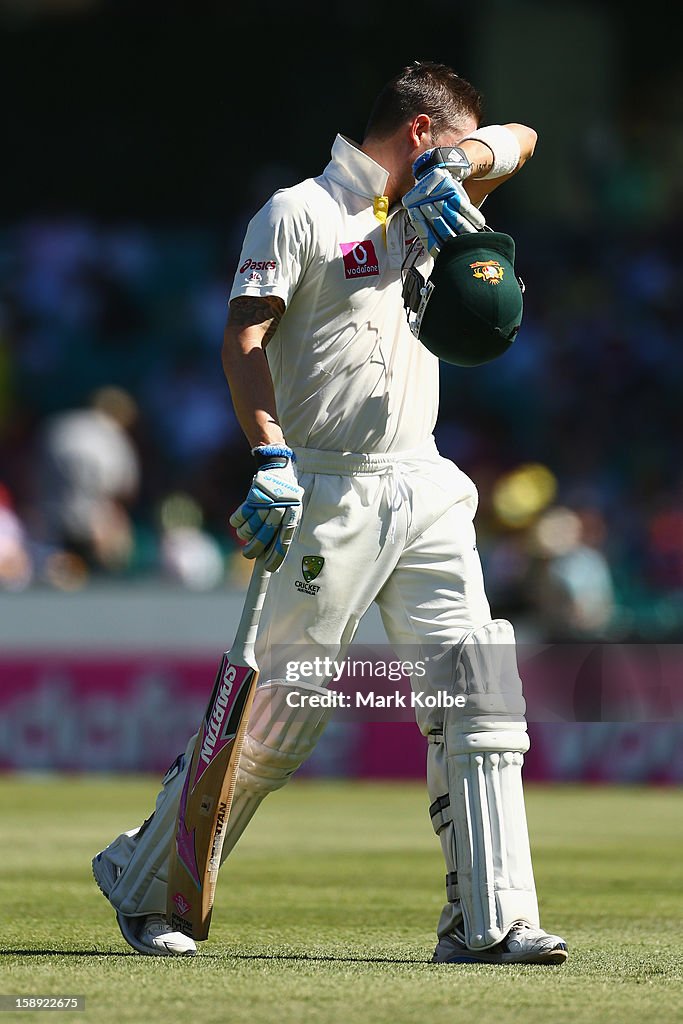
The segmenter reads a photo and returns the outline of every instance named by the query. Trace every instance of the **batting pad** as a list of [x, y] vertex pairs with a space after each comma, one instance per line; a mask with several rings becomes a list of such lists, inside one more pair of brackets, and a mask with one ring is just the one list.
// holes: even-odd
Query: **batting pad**
[[[236, 788], [221, 856], [221, 865], [234, 847], [265, 795], [282, 788], [312, 752], [328, 721], [332, 707], [289, 707], [286, 699], [293, 686], [277, 679], [257, 688], [240, 759]], [[325, 695], [329, 692], [316, 685], [297, 682], [296, 690]]]
[[109, 894], [109, 902], [124, 915], [131, 916], [166, 912], [166, 888], [168, 856], [175, 832], [178, 806], [187, 770], [192, 758], [196, 735], [192, 735], [184, 753], [178, 757], [162, 780], [162, 788], [158, 794], [153, 815], [142, 826], [135, 837], [130, 859]]
[[444, 908], [438, 934], [448, 932], [462, 913], [467, 944], [474, 949], [486, 948], [502, 940], [514, 922], [520, 919], [538, 927], [539, 921], [527, 826], [522, 779], [523, 754], [529, 749], [521, 682], [517, 668], [513, 627], [504, 620], [496, 620], [470, 633], [462, 645], [456, 667], [456, 690], [467, 695], [467, 706], [461, 711], [446, 708], [442, 734], [432, 733], [428, 750], [428, 785], [432, 802], [432, 821], [440, 838], [447, 866], [447, 894], [450, 906]]
[[[235, 789], [221, 856], [221, 864], [235, 846], [265, 796], [283, 787], [312, 752], [329, 718], [332, 708], [288, 708], [286, 698], [292, 686], [276, 679], [257, 687], [241, 754]], [[132, 845], [132, 856], [109, 896], [111, 904], [128, 917], [157, 913], [165, 914], [169, 854], [175, 834], [177, 811], [188, 765], [191, 761], [195, 739], [194, 735], [189, 741], [184, 755], [178, 758], [164, 778], [153, 815], [138, 832]], [[297, 682], [297, 689], [323, 694], [328, 691], [316, 685]]]

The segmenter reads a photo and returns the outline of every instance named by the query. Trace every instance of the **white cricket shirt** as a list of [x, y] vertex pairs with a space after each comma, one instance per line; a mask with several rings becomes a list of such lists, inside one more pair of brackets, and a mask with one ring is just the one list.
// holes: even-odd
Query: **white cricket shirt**
[[230, 297], [278, 295], [287, 308], [266, 350], [274, 385], [278, 414], [288, 445], [372, 454], [414, 449], [432, 436], [438, 409], [438, 360], [410, 333], [402, 300], [401, 266], [414, 233], [403, 208], [397, 204], [382, 223], [375, 214], [375, 201], [384, 194], [389, 173], [339, 134], [334, 141], [331, 160], [321, 175], [276, 192], [249, 222]]

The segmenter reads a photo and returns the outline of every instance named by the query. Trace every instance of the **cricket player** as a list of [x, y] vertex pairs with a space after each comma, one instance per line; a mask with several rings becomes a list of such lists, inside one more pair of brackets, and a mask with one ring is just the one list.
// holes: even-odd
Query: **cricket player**
[[[561, 964], [567, 957], [566, 942], [540, 928], [522, 785], [522, 763], [529, 744], [512, 624], [490, 616], [473, 524], [478, 499], [474, 482], [437, 450], [433, 434], [439, 401], [439, 361], [411, 332], [404, 307], [402, 273], [407, 254], [418, 244], [426, 276], [446, 235], [481, 229], [484, 196], [516, 173], [533, 154], [537, 133], [521, 124], [483, 126], [481, 97], [471, 84], [440, 63], [414, 63], [387, 82], [373, 105], [362, 144], [337, 134], [329, 162], [320, 175], [276, 192], [250, 220], [231, 292], [222, 359], [235, 410], [256, 462], [247, 497], [231, 517], [249, 559], [264, 554], [271, 577], [255, 649], [262, 672], [248, 726], [222, 855], [227, 857], [265, 796], [281, 788], [311, 753], [327, 722], [325, 708], [289, 708], [285, 665], [297, 650], [307, 660], [343, 657], [366, 610], [376, 601], [391, 645], [397, 650], [437, 652], [418, 688], [465, 696], [465, 708], [416, 708], [417, 724], [427, 740], [427, 779], [432, 823], [441, 843], [446, 869], [446, 900], [438, 925], [434, 963]], [[134, 949], [150, 955], [192, 955], [197, 944], [165, 922], [167, 867], [181, 789], [195, 736], [164, 778], [153, 815], [140, 827], [121, 834], [93, 860], [94, 877], [114, 908], [123, 935]], [[324, 695], [329, 678], [297, 682], [296, 689]]]

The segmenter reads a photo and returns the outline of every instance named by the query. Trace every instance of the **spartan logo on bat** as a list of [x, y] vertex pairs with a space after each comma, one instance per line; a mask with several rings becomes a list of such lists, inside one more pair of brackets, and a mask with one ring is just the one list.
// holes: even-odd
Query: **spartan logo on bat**
[[184, 894], [179, 891], [173, 896], [173, 901], [181, 917], [191, 910], [191, 903], [185, 898]]
[[302, 572], [305, 582], [309, 583], [316, 579], [322, 570], [324, 563], [324, 558], [319, 556], [307, 555], [302, 558]]
[[482, 279], [488, 283], [495, 285], [499, 284], [504, 275], [504, 269], [498, 261], [492, 260], [481, 262], [476, 262], [469, 265], [473, 270], [473, 276], [477, 278]]

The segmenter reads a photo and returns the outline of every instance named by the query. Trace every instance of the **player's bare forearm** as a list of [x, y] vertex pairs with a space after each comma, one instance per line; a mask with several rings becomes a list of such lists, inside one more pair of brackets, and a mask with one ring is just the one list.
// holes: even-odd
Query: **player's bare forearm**
[[514, 176], [533, 155], [537, 139], [537, 133], [533, 128], [517, 123], [509, 123], [504, 126], [514, 134], [520, 144], [520, 156], [517, 166], [512, 172], [495, 178], [482, 180], [482, 176], [488, 173], [494, 164], [491, 150], [483, 143], [470, 138], [461, 144], [472, 166], [471, 174], [463, 183], [464, 187], [473, 203], [478, 206], [487, 195]]
[[224, 333], [222, 360], [236, 415], [251, 447], [264, 444], [283, 443], [284, 437], [277, 418], [276, 405], [272, 380], [265, 353], [265, 347], [277, 328], [285, 308], [282, 300], [277, 297], [245, 297], [234, 298], [230, 304], [228, 319]]

